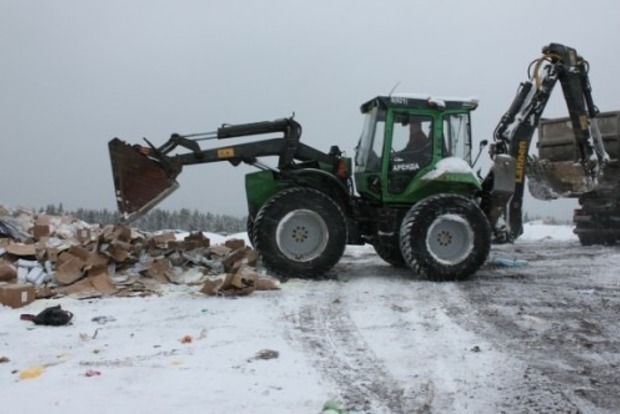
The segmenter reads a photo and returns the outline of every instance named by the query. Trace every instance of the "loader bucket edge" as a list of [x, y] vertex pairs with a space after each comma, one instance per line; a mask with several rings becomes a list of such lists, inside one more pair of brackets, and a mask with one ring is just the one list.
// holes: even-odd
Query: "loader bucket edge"
[[108, 143], [117, 204], [121, 222], [127, 223], [136, 219], [145, 214], [179, 187], [175, 176], [169, 176], [161, 163], [154, 159], [144, 156], [131, 146], [116, 137]]

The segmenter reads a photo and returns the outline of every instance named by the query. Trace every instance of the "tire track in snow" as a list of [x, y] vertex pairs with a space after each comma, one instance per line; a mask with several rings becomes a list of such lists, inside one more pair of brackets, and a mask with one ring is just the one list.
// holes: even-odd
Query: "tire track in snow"
[[298, 310], [291, 315], [292, 323], [287, 328], [287, 336], [295, 347], [301, 347], [316, 368], [334, 382], [343, 405], [354, 412], [374, 414], [383, 413], [397, 414], [419, 412], [419, 410], [409, 405], [413, 402], [412, 396], [407, 396], [405, 388], [392, 376], [381, 359], [377, 357], [362, 336], [348, 312], [346, 305], [340, 298], [339, 287], [334, 289], [333, 284], [338, 282], [326, 282], [316, 283], [304, 283], [305, 294]]
[[[529, 265], [521, 268], [483, 267], [472, 283], [459, 286], [468, 303], [467, 307], [475, 316], [476, 324], [464, 320], [460, 321], [484, 335], [528, 364], [522, 383], [516, 391], [520, 403], [535, 412], [617, 412], [619, 390], [617, 368], [620, 364], [617, 313], [620, 308], [620, 293], [614, 276], [610, 277], [609, 263], [617, 263], [618, 252], [601, 246], [585, 248], [574, 242], [533, 242], [506, 246], [494, 246], [497, 254], [527, 260]], [[455, 306], [452, 313], [457, 320], [465, 308], [461, 306]]]

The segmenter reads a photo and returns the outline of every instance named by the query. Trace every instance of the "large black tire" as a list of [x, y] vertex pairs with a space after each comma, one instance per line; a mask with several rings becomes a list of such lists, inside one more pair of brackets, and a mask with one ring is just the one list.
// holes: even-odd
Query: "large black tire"
[[248, 238], [253, 248], [254, 246], [255, 248], [254, 233], [254, 223], [255, 221], [253, 216], [249, 215], [248, 215], [246, 223], [246, 227]]
[[256, 249], [259, 253], [266, 268], [284, 278], [319, 278], [327, 272], [340, 260], [347, 243], [347, 230], [345, 217], [339, 205], [323, 192], [311, 188], [295, 187], [280, 192], [275, 195], [262, 206], [255, 218], [254, 225], [254, 240]]
[[434, 281], [452, 281], [465, 279], [480, 268], [488, 256], [491, 244], [491, 229], [485, 215], [474, 201], [460, 195], [448, 194], [438, 194], [423, 200], [412, 207], [403, 220], [400, 231], [400, 245], [403, 256], [408, 265], [424, 278]]

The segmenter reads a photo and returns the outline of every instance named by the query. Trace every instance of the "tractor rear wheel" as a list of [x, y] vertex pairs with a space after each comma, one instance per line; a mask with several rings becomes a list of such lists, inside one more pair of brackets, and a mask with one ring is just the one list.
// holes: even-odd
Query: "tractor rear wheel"
[[255, 218], [253, 236], [256, 249], [259, 253], [266, 268], [283, 277], [317, 278], [329, 271], [340, 259], [347, 243], [347, 230], [345, 217], [339, 205], [326, 194], [318, 190], [301, 187], [294, 187], [280, 192], [275, 195], [262, 206]]
[[465, 279], [480, 268], [489, 254], [491, 243], [491, 228], [483, 212], [474, 201], [462, 196], [453, 194], [439, 194], [427, 198], [414, 205], [404, 217], [400, 230], [400, 246], [404, 259], [412, 269], [428, 280], [439, 281], [451, 281]]

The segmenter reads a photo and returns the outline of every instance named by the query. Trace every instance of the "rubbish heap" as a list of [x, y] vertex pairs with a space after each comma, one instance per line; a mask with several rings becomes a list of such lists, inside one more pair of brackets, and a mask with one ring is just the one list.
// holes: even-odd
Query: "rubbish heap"
[[215, 245], [202, 232], [182, 233], [172, 231], [148, 233], [120, 224], [103, 226], [84, 222], [67, 215], [55, 216], [34, 213], [25, 209], [12, 210], [0, 204], [0, 303], [14, 307], [24, 306], [37, 298], [47, 298], [68, 295], [79, 298], [91, 298], [111, 295], [128, 296], [159, 294], [163, 284], [202, 285], [200, 291], [208, 295], [221, 296], [236, 296], [249, 294], [256, 290], [279, 289], [279, 281], [260, 272], [257, 268], [258, 254], [241, 239], [228, 239], [224, 243]]

